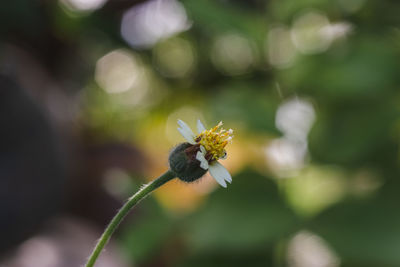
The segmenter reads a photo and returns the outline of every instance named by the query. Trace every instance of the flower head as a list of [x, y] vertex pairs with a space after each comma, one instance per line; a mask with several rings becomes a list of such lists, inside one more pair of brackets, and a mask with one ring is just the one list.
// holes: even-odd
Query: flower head
[[[204, 130], [199, 133], [195, 140], [197, 142], [204, 148], [208, 155], [211, 160], [217, 160], [226, 157], [225, 147], [228, 143], [228, 142], [232, 140], [233, 136], [233, 130], [231, 129], [227, 131], [223, 129], [220, 129], [222, 125], [222, 121], [216, 126], [209, 130]], [[202, 125], [199, 119], [199, 124]], [[202, 128], [205, 126], [201, 126]]]
[[[181, 120], [177, 120], [179, 126], [178, 130], [187, 141], [189, 144], [184, 150], [188, 159], [192, 160], [198, 166], [205, 171], [209, 170], [211, 174], [214, 178], [221, 186], [226, 187], [226, 181], [231, 183], [232, 179], [231, 176], [227, 170], [217, 161], [220, 159], [225, 159], [227, 154], [225, 150], [226, 145], [233, 139], [233, 130], [231, 129], [227, 131], [222, 128], [222, 121], [216, 126], [208, 130], [204, 126], [200, 120], [198, 120], [197, 125], [198, 134], [196, 136], [189, 126]], [[201, 178], [199, 176], [195, 179]]]

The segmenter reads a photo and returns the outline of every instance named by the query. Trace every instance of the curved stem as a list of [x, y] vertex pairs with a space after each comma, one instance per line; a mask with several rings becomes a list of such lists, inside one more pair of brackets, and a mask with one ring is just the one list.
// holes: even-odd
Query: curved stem
[[85, 266], [90, 267], [94, 266], [95, 263], [102, 250], [108, 241], [115, 230], [124, 218], [128, 213], [136, 204], [150, 193], [159, 187], [177, 176], [170, 169], [167, 172], [160, 176], [160, 177], [145, 185], [125, 203], [111, 221], [100, 238], [96, 245]]

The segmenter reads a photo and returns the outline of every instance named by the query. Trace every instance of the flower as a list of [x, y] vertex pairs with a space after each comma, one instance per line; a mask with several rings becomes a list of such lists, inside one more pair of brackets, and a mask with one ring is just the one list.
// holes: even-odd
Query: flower
[[200, 120], [197, 121], [197, 125], [198, 135], [195, 135], [189, 126], [181, 120], [178, 120], [178, 130], [187, 141], [187, 142], [193, 146], [191, 150], [195, 149], [195, 159], [200, 163], [200, 167], [205, 170], [209, 170], [211, 174], [214, 178], [221, 186], [226, 187], [226, 181], [230, 183], [232, 182], [231, 176], [224, 166], [217, 161], [220, 159], [225, 159], [227, 155], [225, 148], [228, 143], [233, 139], [233, 130], [231, 129], [227, 131], [221, 128], [223, 122], [221, 122], [216, 126], [208, 130], [204, 126]]

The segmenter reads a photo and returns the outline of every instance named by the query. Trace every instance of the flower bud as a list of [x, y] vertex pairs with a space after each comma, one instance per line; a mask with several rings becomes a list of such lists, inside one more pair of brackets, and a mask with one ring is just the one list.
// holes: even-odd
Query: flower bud
[[194, 145], [187, 143], [181, 143], [172, 150], [169, 156], [169, 160], [170, 170], [174, 172], [179, 179], [185, 182], [192, 182], [202, 177], [207, 171], [200, 167], [200, 162], [196, 159], [196, 155], [200, 148], [199, 145]]

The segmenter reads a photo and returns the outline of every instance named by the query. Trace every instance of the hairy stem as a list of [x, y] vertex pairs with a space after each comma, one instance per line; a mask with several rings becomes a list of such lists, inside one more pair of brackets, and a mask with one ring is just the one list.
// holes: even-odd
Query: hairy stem
[[175, 173], [170, 170], [168, 171], [156, 179], [149, 183], [141, 187], [141, 189], [128, 200], [122, 207], [114, 217], [109, 224], [100, 238], [96, 245], [85, 266], [90, 267], [94, 266], [97, 259], [104, 247], [106, 245], [113, 233], [124, 218], [129, 212], [138, 202], [144, 198], [150, 193], [167, 182], [176, 177]]

